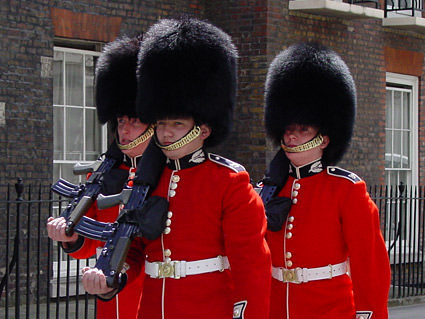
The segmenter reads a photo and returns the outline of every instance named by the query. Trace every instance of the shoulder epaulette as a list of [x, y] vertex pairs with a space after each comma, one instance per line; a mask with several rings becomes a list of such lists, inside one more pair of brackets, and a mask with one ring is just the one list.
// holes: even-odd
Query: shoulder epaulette
[[245, 168], [241, 165], [240, 164], [223, 157], [222, 156], [211, 153], [208, 153], [208, 158], [212, 161], [216, 163], [229, 168], [236, 172], [240, 172], [245, 171]]
[[357, 175], [354, 173], [335, 166], [330, 166], [328, 167], [327, 168], [327, 172], [328, 174], [333, 176], [340, 177], [347, 179], [354, 183], [361, 181], [361, 178]]

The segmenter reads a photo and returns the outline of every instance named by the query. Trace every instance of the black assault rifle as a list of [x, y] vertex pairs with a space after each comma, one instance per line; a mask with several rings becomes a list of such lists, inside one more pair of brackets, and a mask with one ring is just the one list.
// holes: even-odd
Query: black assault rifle
[[267, 228], [272, 231], [279, 231], [282, 227], [288, 215], [291, 204], [291, 199], [289, 198], [276, 196], [284, 186], [289, 176], [289, 161], [282, 149], [280, 149], [270, 163], [265, 176], [261, 182], [263, 186], [260, 192], [260, 197], [262, 198], [265, 208], [267, 219]]
[[84, 216], [75, 228], [76, 232], [86, 237], [107, 242], [106, 243], [96, 263], [96, 268], [101, 269], [106, 277], [107, 285], [113, 288], [122, 287], [121, 277], [120, 274], [129, 249], [132, 241], [136, 236], [142, 236], [148, 239], [152, 240], [160, 236], [164, 228], [168, 210], [168, 203], [166, 199], [159, 196], [149, 197], [150, 193], [156, 186], [165, 165], [165, 157], [160, 149], [151, 141], [138, 165], [135, 177], [132, 184], [126, 186], [120, 194], [107, 196], [99, 195], [97, 199], [98, 208], [102, 209], [114, 206], [120, 203], [125, 204], [115, 223], [108, 223], [100, 222]]
[[60, 216], [65, 218], [67, 222], [66, 231], [65, 229], [66, 235], [71, 236], [73, 233], [75, 227], [94, 202], [102, 189], [103, 178], [104, 174], [110, 171], [118, 162], [122, 161], [123, 155], [114, 141], [110, 146], [105, 154], [92, 164], [84, 165], [78, 163], [74, 166], [73, 171], [75, 175], [80, 175], [90, 173], [92, 174], [90, 176], [84, 184], [76, 185], [61, 178], [51, 187], [54, 192], [62, 196], [72, 199]]

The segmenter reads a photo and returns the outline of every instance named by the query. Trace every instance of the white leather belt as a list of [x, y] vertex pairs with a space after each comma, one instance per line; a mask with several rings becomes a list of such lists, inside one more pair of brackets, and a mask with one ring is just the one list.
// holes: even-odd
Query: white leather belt
[[145, 273], [152, 278], [170, 278], [179, 279], [188, 275], [194, 275], [218, 271], [223, 271], [230, 268], [230, 265], [227, 256], [216, 256], [218, 257], [194, 261], [181, 261], [159, 262], [151, 262], [145, 261]]
[[272, 277], [278, 280], [283, 282], [294, 283], [305, 283], [311, 281], [327, 279], [331, 279], [338, 276], [345, 274], [347, 271], [347, 261], [338, 264], [315, 268], [300, 268], [288, 269], [280, 267], [276, 267], [272, 266]]

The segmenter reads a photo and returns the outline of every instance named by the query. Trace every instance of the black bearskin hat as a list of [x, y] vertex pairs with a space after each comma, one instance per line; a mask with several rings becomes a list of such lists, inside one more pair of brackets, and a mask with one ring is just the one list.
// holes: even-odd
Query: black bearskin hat
[[136, 117], [135, 105], [137, 90], [137, 86], [136, 71], [138, 54], [140, 47], [140, 42], [139, 38], [135, 38], [121, 37], [107, 44], [97, 61], [95, 75], [95, 91], [97, 112], [100, 123], [104, 124], [109, 121], [112, 125], [114, 130], [116, 123], [116, 117], [126, 115], [130, 117]]
[[316, 126], [321, 134], [330, 136], [330, 142], [323, 155], [323, 160], [326, 165], [334, 165], [340, 160], [347, 149], [352, 136], [356, 109], [356, 94], [355, 83], [347, 66], [337, 53], [330, 49], [317, 44], [300, 43], [292, 46], [278, 54], [271, 64], [268, 71], [265, 89], [265, 123], [267, 134], [276, 144], [280, 144], [286, 126], [293, 124], [300, 124]]
[[138, 83], [137, 112], [141, 119], [146, 122], [153, 122], [159, 119], [177, 117], [193, 117], [197, 124], [206, 124], [213, 130], [210, 136], [205, 142], [205, 146], [214, 146], [221, 142], [230, 130], [232, 124], [233, 110], [236, 98], [237, 72], [237, 51], [229, 35], [218, 28], [206, 22], [187, 17], [179, 20], [164, 19], [151, 26], [144, 36], [139, 55], [139, 64], [137, 70]]

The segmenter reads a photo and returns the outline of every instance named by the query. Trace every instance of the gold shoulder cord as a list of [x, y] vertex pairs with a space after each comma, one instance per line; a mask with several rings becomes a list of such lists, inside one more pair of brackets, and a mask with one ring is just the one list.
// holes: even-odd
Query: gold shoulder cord
[[314, 148], [322, 144], [323, 140], [323, 136], [320, 134], [318, 134], [315, 138], [304, 144], [293, 147], [289, 147], [283, 144], [283, 140], [281, 143], [281, 146], [284, 151], [290, 153], [294, 153], [306, 151]]
[[124, 145], [117, 143], [120, 149], [123, 150], [129, 150], [134, 148], [140, 144], [148, 140], [154, 133], [154, 129], [152, 125], [150, 125], [150, 127], [142, 134], [137, 138], [131, 142], [127, 144]]
[[156, 141], [157, 146], [164, 150], [171, 151], [176, 150], [191, 142], [197, 138], [201, 133], [201, 128], [198, 126], [194, 126], [190, 132], [189, 132], [183, 137], [177, 141], [169, 145], [163, 145], [158, 142], [157, 138], [155, 138], [155, 143]]

